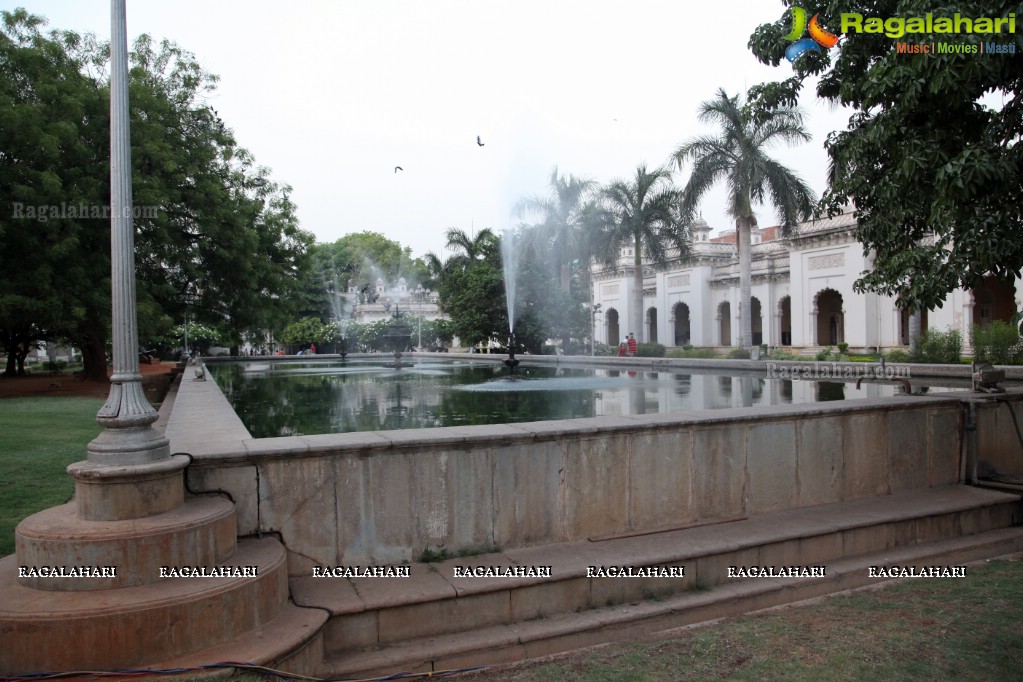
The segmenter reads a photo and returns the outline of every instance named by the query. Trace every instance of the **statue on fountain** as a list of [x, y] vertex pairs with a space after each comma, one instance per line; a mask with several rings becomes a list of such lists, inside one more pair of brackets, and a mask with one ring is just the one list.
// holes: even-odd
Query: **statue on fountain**
[[391, 321], [388, 326], [388, 332], [382, 336], [389, 344], [393, 345], [394, 351], [394, 362], [388, 365], [397, 369], [411, 365], [402, 362], [402, 352], [408, 345], [412, 336], [412, 329], [404, 322], [403, 315], [396, 304]]
[[508, 344], [509, 356], [503, 362], [509, 369], [511, 373], [514, 373], [516, 368], [520, 362], [515, 356], [515, 337], [513, 332], [509, 336]]

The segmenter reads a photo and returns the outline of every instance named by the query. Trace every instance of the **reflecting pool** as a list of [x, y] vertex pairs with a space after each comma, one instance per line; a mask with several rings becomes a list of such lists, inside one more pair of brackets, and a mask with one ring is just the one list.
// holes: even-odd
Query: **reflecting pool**
[[383, 356], [378, 360], [286, 362], [238, 362], [209, 364], [210, 371], [253, 438], [264, 437], [538, 421], [612, 415], [630, 415], [891, 396], [899, 390], [895, 384], [864, 383], [858, 390], [853, 383], [800, 381], [752, 376], [732, 376], [721, 371], [696, 372], [690, 368], [672, 368], [668, 371], [593, 369], [522, 365], [514, 376], [502, 365], [490, 362], [413, 360], [414, 365], [397, 370], [383, 365], [389, 360]]

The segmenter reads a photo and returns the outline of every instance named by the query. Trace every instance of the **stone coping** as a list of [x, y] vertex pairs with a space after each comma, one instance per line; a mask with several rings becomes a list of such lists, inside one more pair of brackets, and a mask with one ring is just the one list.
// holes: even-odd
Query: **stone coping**
[[[957, 392], [953, 393], [854, 399], [840, 401], [677, 412], [627, 416], [606, 416], [533, 422], [275, 437], [253, 439], [207, 370], [205, 381], [197, 381], [186, 375], [180, 383], [166, 432], [171, 441], [171, 452], [191, 454], [195, 467], [207, 462], [243, 462], [258, 459], [313, 457], [349, 452], [385, 454], [472, 444], [504, 445], [519, 442], [543, 442], [571, 436], [691, 427], [712, 426], [736, 422], [750, 423], [869, 412], [881, 409], [916, 409], [934, 405], [995, 400], [996, 396], [984, 393]], [[502, 360], [500, 356], [433, 353], [422, 356], [459, 360], [489, 358], [493, 361]], [[543, 356], [552, 361], [590, 364], [591, 358]], [[730, 360], [732, 369], [741, 369], [748, 365], [763, 367], [763, 362]], [[645, 358], [615, 359], [625, 363], [679, 362]], [[1016, 388], [1003, 395], [1023, 399], [1023, 388]], [[365, 354], [357, 357], [380, 358], [379, 354]], [[318, 359], [331, 358], [319, 354]]]
[[[731, 373], [738, 370], [767, 373], [769, 362], [779, 368], [816, 369], [822, 367], [835, 367], [844, 372], [863, 372], [881, 367], [879, 362], [859, 362], [828, 360], [773, 360], [765, 358], [753, 360], [715, 358], [674, 358], [567, 355], [536, 355], [524, 354], [516, 356], [524, 365], [584, 366], [598, 366], [604, 368], [641, 368], [653, 371], [712, 370], [724, 370], [720, 373]], [[908, 367], [912, 374], [910, 380], [925, 378], [947, 378], [968, 381], [973, 373], [970, 365], [936, 364], [897, 362], [887, 362], [888, 367]], [[403, 361], [413, 362], [418, 358], [434, 361], [502, 363], [508, 357], [504, 354], [446, 353], [418, 352], [403, 354]], [[308, 356], [259, 356], [237, 357], [223, 356], [202, 358], [201, 362], [209, 364], [242, 361], [293, 362], [308, 362], [318, 360], [339, 360], [341, 356], [336, 354], [319, 354]], [[995, 366], [1006, 373], [1007, 380], [1023, 381], [1023, 366]], [[349, 353], [346, 358], [354, 360], [385, 360], [391, 355], [384, 353]]]

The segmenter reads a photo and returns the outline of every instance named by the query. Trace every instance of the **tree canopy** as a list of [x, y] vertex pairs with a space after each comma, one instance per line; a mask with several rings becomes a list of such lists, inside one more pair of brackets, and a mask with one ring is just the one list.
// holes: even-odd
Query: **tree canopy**
[[[1023, 128], [1021, 93], [1023, 33], [906, 34], [897, 38], [881, 33], [847, 33], [833, 49], [806, 53], [794, 61], [790, 78], [752, 88], [749, 96], [763, 112], [780, 104], [794, 105], [803, 85], [817, 78], [817, 96], [854, 110], [847, 129], [833, 133], [825, 144], [831, 160], [830, 186], [822, 201], [832, 214], [851, 202], [855, 206], [859, 236], [866, 253], [876, 253], [872, 271], [863, 273], [856, 288], [899, 297], [899, 306], [915, 309], [940, 306], [949, 292], [961, 288], [971, 289], [990, 273], [1005, 280], [1019, 276], [1023, 267], [1023, 208], [1023, 148], [1018, 144]], [[822, 23], [838, 34], [842, 12], [878, 18], [945, 17], [1004, 17], [1019, 10], [1019, 3], [1006, 0], [966, 0], [941, 8], [926, 0], [839, 0], [799, 4], [811, 15], [819, 12]], [[789, 42], [792, 20], [787, 10], [776, 22], [760, 26], [750, 39], [750, 48], [763, 63], [779, 66]], [[1012, 45], [1012, 54], [991, 53], [991, 45]], [[931, 46], [936, 52], [923, 54], [909, 52], [915, 44]], [[967, 46], [967, 51], [943, 51], [947, 43]]]
[[[167, 40], [157, 46], [144, 34], [133, 45], [129, 78], [137, 287], [141, 343], [163, 336], [186, 317], [224, 329], [235, 344], [245, 332], [268, 327], [291, 307], [313, 237], [300, 229], [287, 190], [270, 181], [206, 101], [217, 80], [202, 70], [193, 56]], [[0, 31], [0, 340], [10, 352], [12, 344], [64, 337], [82, 348], [87, 373], [96, 378], [106, 378], [105, 349], [110, 318], [109, 119], [108, 46], [70, 31], [42, 31], [46, 21], [21, 10], [3, 13]]]

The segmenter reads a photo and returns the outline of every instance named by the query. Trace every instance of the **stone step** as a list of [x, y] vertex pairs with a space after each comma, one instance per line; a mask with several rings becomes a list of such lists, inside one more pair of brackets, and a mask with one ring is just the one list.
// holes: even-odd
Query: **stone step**
[[863, 587], [894, 579], [870, 575], [871, 566], [964, 566], [968, 578], [970, 563], [1023, 550], [1023, 527], [1000, 529], [829, 561], [826, 576], [801, 578], [745, 578], [718, 585], [709, 590], [684, 592], [657, 599], [632, 600], [577, 612], [564, 613], [522, 622], [501, 624], [329, 655], [318, 675], [334, 679], [359, 679], [402, 672], [425, 673], [513, 662], [635, 637]]
[[[959, 486], [911, 492], [883, 498], [765, 514], [739, 521], [644, 535], [522, 549], [429, 565], [412, 564], [410, 579], [359, 578], [355, 579], [299, 578], [292, 581], [294, 598], [298, 604], [323, 606], [333, 615], [325, 631], [325, 647], [330, 657], [363, 648], [389, 646], [418, 639], [528, 621], [654, 597], [662, 598], [700, 586], [709, 587], [725, 581], [728, 565], [827, 565], [833, 560], [1009, 526], [1019, 520], [1019, 496]], [[684, 577], [615, 579], [586, 576], [587, 566], [686, 566]], [[455, 566], [551, 566], [551, 577], [499, 578], [453, 577]]]
[[[1021, 521], [1020, 496], [964, 486], [949, 486], [883, 497], [761, 514], [745, 519], [657, 533], [518, 549], [433, 564], [411, 564], [409, 578], [291, 578], [292, 593], [297, 605], [325, 607], [332, 614], [324, 633], [326, 651], [332, 656], [359, 649], [537, 619], [655, 597], [659, 598], [727, 582], [728, 566], [827, 566], [835, 560], [1008, 527]], [[608, 578], [587, 576], [589, 566], [684, 567], [683, 577]], [[550, 567], [550, 577], [456, 577], [456, 567]]]
[[[229, 641], [184, 656], [148, 664], [147, 669], [159, 671], [198, 667], [230, 662], [238, 662], [284, 670], [295, 675], [313, 676], [322, 668], [324, 657], [321, 630], [328, 617], [327, 612], [321, 609], [298, 607], [289, 603], [284, 606], [280, 614], [268, 623]], [[179, 674], [170, 679], [182, 679]]]
[[112, 521], [83, 520], [77, 513], [75, 504], [71, 503], [47, 509], [24, 519], [15, 530], [16, 552], [20, 565], [40, 567], [104, 566], [116, 568], [116, 575], [69, 580], [34, 576], [18, 578], [20, 585], [39, 590], [74, 591], [122, 588], [160, 581], [160, 566], [202, 565], [211, 566], [227, 562], [236, 548], [236, 519], [234, 503], [217, 495], [188, 498], [184, 505], [172, 511], [137, 519]]
[[36, 590], [17, 584], [18, 558], [16, 554], [0, 560], [0, 591], [6, 598], [0, 606], [0, 670], [12, 674], [85, 669], [115, 670], [148, 664], [154, 657], [177, 658], [241, 636], [273, 621], [288, 601], [286, 551], [275, 538], [241, 540], [226, 567], [255, 567], [255, 577], [166, 578], [154, 583], [118, 589], [73, 592]]

